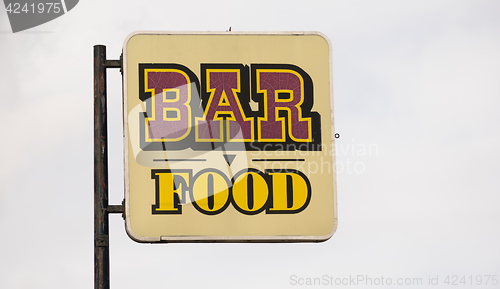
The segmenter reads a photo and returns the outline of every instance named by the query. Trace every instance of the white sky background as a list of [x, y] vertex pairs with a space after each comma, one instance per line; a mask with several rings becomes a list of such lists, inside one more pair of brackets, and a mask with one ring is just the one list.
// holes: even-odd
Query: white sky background
[[[291, 274], [301, 278], [329, 276], [343, 278], [360, 274], [375, 278], [423, 278], [424, 286], [391, 286], [395, 288], [427, 288], [429, 275], [438, 276], [441, 285], [447, 275], [496, 275], [500, 280], [500, 152], [500, 1], [247, 1], [245, 5], [239, 1], [82, 1], [66, 15], [25, 32], [12, 34], [4, 7], [0, 8], [0, 150], [0, 288], [93, 288], [93, 45], [106, 44], [108, 59], [118, 59], [126, 36], [137, 30], [204, 31], [225, 31], [231, 26], [233, 31], [320, 31], [329, 37], [333, 46], [335, 129], [342, 137], [337, 141], [338, 179], [339, 228], [328, 242], [316, 244], [137, 244], [126, 235], [121, 215], [110, 215], [111, 288], [283, 288], [304, 287], [290, 284]], [[120, 204], [123, 197], [123, 179], [121, 95], [121, 75], [115, 68], [108, 71], [110, 204]], [[364, 154], [358, 149], [370, 146], [378, 148]], [[495, 286], [459, 286], [470, 288], [499, 288]], [[341, 288], [371, 288], [361, 285]]]

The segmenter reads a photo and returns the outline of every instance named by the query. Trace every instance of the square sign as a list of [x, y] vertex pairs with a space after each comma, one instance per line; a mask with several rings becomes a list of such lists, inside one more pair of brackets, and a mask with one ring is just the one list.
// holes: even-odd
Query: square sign
[[130, 35], [125, 41], [123, 49], [124, 92], [125, 200], [126, 231], [133, 240], [143, 242], [283, 242], [325, 241], [333, 235], [337, 225], [335, 158], [333, 129], [331, 46], [329, 40], [321, 33], [196, 33], [138, 32]]

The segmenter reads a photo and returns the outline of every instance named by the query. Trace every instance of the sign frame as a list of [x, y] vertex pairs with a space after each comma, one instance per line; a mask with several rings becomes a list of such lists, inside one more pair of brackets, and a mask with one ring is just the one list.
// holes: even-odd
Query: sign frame
[[[336, 168], [335, 139], [333, 107], [333, 76], [332, 53], [332, 46], [330, 40], [323, 33], [312, 31], [314, 32], [177, 32], [167, 31], [163, 32], [157, 31], [137, 31], [128, 35], [123, 44], [123, 61], [122, 65], [123, 73], [123, 130], [124, 160], [124, 180], [125, 198], [124, 202], [125, 224], [126, 231], [130, 238], [135, 241], [141, 243], [188, 243], [205, 242], [209, 243], [218, 242], [240, 243], [244, 242], [263, 243], [302, 242], [322, 242], [330, 239], [337, 229], [338, 225], [337, 193], [336, 174]], [[145, 237], [139, 235], [134, 232], [131, 225], [130, 204], [129, 152], [131, 149], [129, 146], [129, 140], [130, 136], [129, 132], [128, 101], [129, 92], [128, 91], [128, 56], [127, 45], [130, 40], [137, 35], [224, 35], [236, 35], [291, 36], [314, 35], [322, 37], [328, 44], [329, 64], [329, 79], [331, 134], [331, 138], [333, 154], [331, 155], [333, 180], [332, 186], [333, 194], [333, 227], [330, 233], [321, 236], [301, 235], [285, 236], [281, 235], [267, 236], [221, 236], [187, 235], [175, 236]], [[329, 129], [326, 126], [323, 130]]]

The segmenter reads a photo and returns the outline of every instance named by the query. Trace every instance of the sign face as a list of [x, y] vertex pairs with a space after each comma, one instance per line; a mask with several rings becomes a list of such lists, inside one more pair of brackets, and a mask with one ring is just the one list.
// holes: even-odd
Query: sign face
[[337, 226], [335, 158], [333, 127], [331, 48], [328, 39], [319, 33], [174, 33], [140, 32], [131, 35], [126, 39], [123, 50], [124, 95], [125, 199], [126, 231], [133, 240], [143, 242], [271, 242], [325, 241], [332, 236]]

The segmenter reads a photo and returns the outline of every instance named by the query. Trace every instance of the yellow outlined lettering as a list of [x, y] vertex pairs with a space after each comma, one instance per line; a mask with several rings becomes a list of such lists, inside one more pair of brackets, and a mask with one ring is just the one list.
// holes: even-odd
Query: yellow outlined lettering
[[[191, 97], [191, 81], [188, 75], [184, 71], [177, 69], [144, 69], [144, 82], [145, 92], [151, 93], [151, 117], [145, 117], [145, 138], [147, 142], [174, 142], [179, 141], [187, 137], [191, 131], [191, 109], [190, 105]], [[164, 137], [158, 138], [150, 138], [149, 131], [150, 122], [156, 121], [156, 111], [155, 105], [156, 97], [154, 88], [149, 88], [149, 76], [148, 74], [154, 72], [172, 72], [181, 74], [186, 79], [187, 93], [187, 99], [181, 105], [187, 108], [187, 118], [188, 123], [186, 131], [182, 136], [175, 138], [168, 138]], [[162, 92], [162, 99], [164, 103], [177, 103], [180, 99], [180, 88], [165, 88]], [[170, 122], [175, 121], [180, 121], [183, 116], [180, 109], [175, 107], [170, 108], [164, 108], [163, 113], [162, 120]], [[177, 118], [168, 118], [166, 111], [177, 111]], [[175, 99], [167, 99], [167, 92], [175, 92]]]
[[[286, 118], [282, 117], [279, 117], [279, 111], [282, 110], [287, 111], [288, 115], [288, 136], [295, 142], [312, 142], [312, 136], [311, 117], [303, 117], [301, 106], [304, 101], [304, 81], [302, 76], [296, 71], [289, 69], [256, 69], [256, 82], [257, 92], [263, 94], [264, 110], [264, 117], [258, 117], [258, 124], [259, 129], [258, 136], [258, 142], [286, 142], [285, 125]], [[308, 135], [307, 139], [301, 139], [294, 137], [292, 130], [293, 129], [292, 112], [289, 107], [275, 106], [275, 119], [271, 121], [281, 122], [281, 138], [273, 139], [266, 139], [262, 137], [262, 122], [270, 121], [268, 118], [268, 89], [261, 89], [261, 73], [291, 73], [298, 77], [300, 81], [300, 96], [293, 95], [293, 90], [287, 89], [276, 89], [274, 92], [274, 103], [283, 103], [292, 102], [296, 97], [300, 97], [300, 101], [294, 105], [298, 112], [298, 118], [299, 122], [306, 121], [308, 128]], [[287, 99], [279, 99], [279, 93], [287, 93], [291, 96]]]
[[[223, 122], [225, 118], [226, 122], [226, 127], [225, 136], [227, 142], [250, 142], [254, 141], [254, 124], [253, 117], [248, 117], [246, 116], [239, 99], [238, 95], [241, 91], [241, 73], [240, 69], [206, 69], [206, 91], [210, 93], [209, 99], [205, 108], [203, 117], [196, 117], [195, 120], [196, 125], [195, 132], [195, 138], [197, 142], [220, 142], [224, 141]], [[237, 73], [236, 88], [231, 88], [231, 99], [234, 99], [237, 106], [238, 111], [242, 118], [241, 122], [250, 122], [250, 138], [245, 138], [239, 139], [231, 137], [230, 121], [239, 122], [235, 115], [235, 109], [230, 100], [224, 88], [211, 87], [211, 83], [210, 78], [212, 73]], [[216, 139], [212, 138], [208, 139], [204, 138], [200, 138], [198, 127], [200, 123], [208, 123], [212, 121], [219, 121], [219, 126], [220, 138]], [[223, 89], [217, 105], [213, 105], [214, 98], [218, 89]], [[213, 115], [213, 119], [207, 119], [210, 110], [215, 108], [216, 111]], [[232, 110], [216, 110], [218, 107], [230, 107]], [[220, 116], [222, 115], [226, 116], [229, 115], [229, 117]]]

